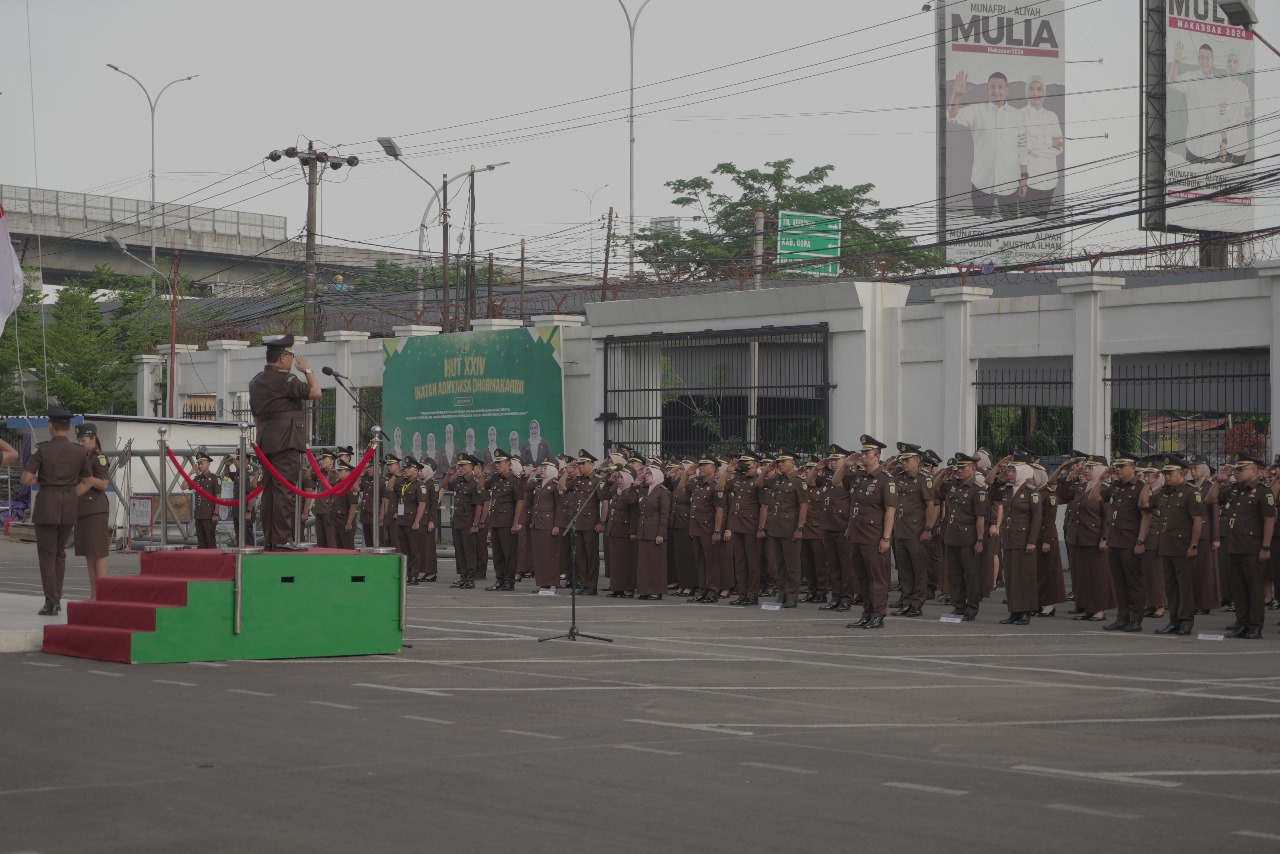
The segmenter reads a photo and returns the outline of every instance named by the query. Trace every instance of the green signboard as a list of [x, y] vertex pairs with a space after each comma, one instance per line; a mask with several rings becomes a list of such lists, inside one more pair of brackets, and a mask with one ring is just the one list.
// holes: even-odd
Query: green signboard
[[[778, 265], [783, 272], [818, 276], [838, 276], [841, 239], [841, 223], [839, 219], [823, 215], [783, 211], [779, 215], [778, 242]], [[804, 259], [816, 259], [816, 264], [797, 264]]]
[[431, 460], [440, 474], [465, 451], [488, 462], [497, 448], [540, 463], [564, 449], [562, 351], [559, 325], [390, 339], [384, 341], [383, 424], [391, 441], [388, 448], [398, 456], [413, 455], [417, 460]]

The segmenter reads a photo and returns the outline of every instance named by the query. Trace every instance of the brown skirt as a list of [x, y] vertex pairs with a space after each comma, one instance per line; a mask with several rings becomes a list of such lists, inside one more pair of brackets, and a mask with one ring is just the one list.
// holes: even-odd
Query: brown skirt
[[636, 593], [640, 595], [662, 595], [666, 592], [667, 566], [667, 543], [659, 545], [652, 540], [641, 540], [636, 543]]
[[560, 551], [562, 543], [565, 538], [552, 535], [551, 530], [532, 530], [531, 534], [532, 544], [532, 567], [537, 585], [541, 587], [554, 587], [558, 585], [561, 565], [560, 560]]
[[1005, 590], [1009, 613], [1029, 612], [1039, 609], [1037, 561], [1036, 553], [1027, 554], [1024, 549], [1004, 549], [1001, 566], [1005, 581]]
[[1037, 550], [1037, 576], [1038, 604], [1042, 607], [1053, 607], [1065, 601], [1067, 596], [1059, 542], [1055, 540], [1050, 542], [1050, 548], [1048, 554], [1041, 550]]
[[636, 586], [637, 568], [635, 544], [627, 537], [611, 537], [607, 537], [608, 561], [608, 568], [611, 591], [634, 591]]
[[1217, 551], [1212, 549], [1210, 540], [1206, 537], [1200, 541], [1198, 550], [1199, 554], [1196, 563], [1196, 572], [1193, 578], [1196, 606], [1196, 610], [1211, 610], [1221, 607], [1219, 552], [1225, 550], [1225, 545]]
[[76, 521], [74, 533], [74, 552], [76, 556], [96, 558], [108, 556], [110, 548], [110, 532], [107, 511], [78, 517]]
[[1072, 589], [1075, 596], [1076, 605], [1084, 610], [1086, 614], [1099, 613], [1115, 607], [1114, 594], [1112, 588], [1107, 554], [1094, 546], [1069, 546], [1070, 571], [1072, 576]]

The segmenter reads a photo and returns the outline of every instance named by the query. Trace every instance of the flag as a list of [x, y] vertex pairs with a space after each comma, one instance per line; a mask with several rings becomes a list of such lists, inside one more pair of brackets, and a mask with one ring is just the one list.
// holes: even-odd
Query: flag
[[8, 223], [3, 206], [0, 204], [0, 334], [3, 334], [6, 322], [22, 302], [24, 290], [24, 279], [21, 265], [15, 252], [10, 237]]

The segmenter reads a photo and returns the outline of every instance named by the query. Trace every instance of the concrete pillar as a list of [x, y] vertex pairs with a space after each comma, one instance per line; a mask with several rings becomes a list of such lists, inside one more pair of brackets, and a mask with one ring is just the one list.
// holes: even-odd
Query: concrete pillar
[[975, 386], [978, 361], [971, 357], [971, 303], [991, 297], [992, 289], [968, 286], [935, 289], [933, 293], [935, 301], [944, 306], [943, 329], [943, 353], [941, 417], [942, 427], [942, 443], [937, 452], [944, 458], [956, 452], [971, 453], [976, 446], [976, 401]]
[[854, 284], [862, 308], [864, 351], [859, 362], [853, 364], [864, 374], [864, 425], [847, 425], [841, 432], [849, 441], [864, 431], [891, 445], [900, 432], [901, 394], [900, 311], [905, 305], [910, 288], [906, 285], [883, 282], [858, 282]]
[[472, 320], [472, 331], [495, 331], [520, 328], [523, 328], [524, 324], [522, 320], [518, 319], [502, 318], [486, 318]]
[[[337, 445], [353, 447], [360, 443], [359, 426], [359, 414], [355, 404], [341, 388], [335, 388], [335, 441]], [[334, 342], [336, 346], [333, 368], [347, 378], [352, 377], [352, 342], [368, 340], [370, 333], [361, 331], [336, 330], [324, 332], [324, 341]], [[353, 381], [346, 379], [347, 386], [353, 386]], [[352, 387], [352, 391], [358, 393], [358, 389]]]
[[1104, 378], [1110, 370], [1110, 355], [1102, 353], [1101, 298], [1103, 293], [1120, 289], [1125, 281], [1121, 278], [1087, 276], [1058, 280], [1060, 291], [1073, 295], [1073, 345], [1072, 366], [1073, 446], [1089, 453], [1110, 456], [1109, 439], [1110, 403]]
[[566, 326], [581, 326], [586, 324], [586, 318], [582, 315], [546, 314], [544, 315], [535, 315], [530, 318], [532, 325], [537, 327], [557, 325]]
[[217, 417], [222, 420], [234, 420], [232, 413], [233, 405], [230, 397], [229, 382], [231, 374], [231, 352], [247, 349], [249, 345], [248, 341], [220, 339], [207, 342], [207, 349], [215, 356], [215, 371]]
[[144, 354], [132, 357], [135, 373], [134, 381], [135, 413], [138, 417], [153, 417], [152, 401], [157, 395], [158, 378], [160, 373], [163, 360], [159, 355]]
[[409, 337], [415, 337], [440, 334], [443, 327], [432, 325], [404, 325], [392, 327], [393, 335], [398, 338]]
[[[169, 379], [175, 393], [173, 398], [174, 402], [173, 418], [181, 418], [183, 411], [187, 408], [185, 404], [185, 398], [187, 394], [198, 393], [211, 393], [203, 385], [193, 388], [183, 388], [183, 378], [185, 373], [184, 364], [189, 369], [191, 362], [189, 354], [199, 351], [198, 345], [178, 344], [173, 347], [172, 360], [173, 374]], [[170, 361], [170, 345], [166, 344], [158, 347], [163, 362], [167, 365]], [[162, 407], [162, 412], [167, 412], [167, 396], [165, 403]]]

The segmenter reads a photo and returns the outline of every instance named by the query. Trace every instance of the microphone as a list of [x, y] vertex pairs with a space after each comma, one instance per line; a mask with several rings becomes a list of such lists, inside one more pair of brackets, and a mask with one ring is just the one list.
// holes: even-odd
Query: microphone
[[327, 365], [322, 368], [322, 373], [326, 375], [341, 379], [346, 379], [347, 377]]

